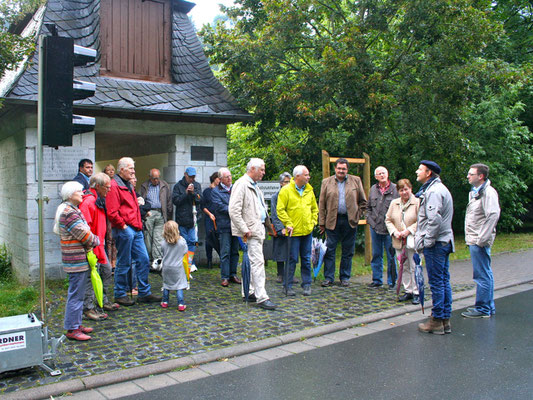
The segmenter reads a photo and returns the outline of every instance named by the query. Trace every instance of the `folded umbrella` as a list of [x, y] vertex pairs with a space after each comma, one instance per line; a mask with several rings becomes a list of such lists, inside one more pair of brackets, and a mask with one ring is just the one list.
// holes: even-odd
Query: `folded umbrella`
[[96, 299], [99, 306], [103, 308], [103, 284], [100, 276], [96, 268], [98, 261], [97, 257], [91, 249], [87, 254], [87, 258], [90, 268], [90, 273], [91, 281]]
[[399, 266], [398, 278], [396, 292], [398, 296], [399, 294], [400, 288], [402, 280], [404, 265], [404, 264], [407, 259], [406, 250], [405, 245], [402, 251], [398, 256]]
[[243, 293], [245, 301], [248, 305], [249, 294], [250, 282], [250, 263], [248, 253], [247, 238], [243, 237], [242, 241], [240, 241], [243, 252], [242, 263], [241, 267], [242, 281]]
[[415, 264], [415, 278], [418, 289], [419, 295], [420, 304], [421, 306], [423, 314], [424, 312], [424, 279], [423, 270], [421, 264], [421, 260], [419, 255], [415, 253], [413, 257]]
[[216, 222], [213, 221], [214, 227], [214, 229], [209, 230], [206, 235], [206, 241], [219, 255], [220, 253], [220, 244], [218, 236], [216, 232], [217, 227], [216, 226]]
[[327, 246], [325, 241], [321, 239], [317, 238], [313, 238], [312, 253], [313, 268], [314, 276], [315, 281], [322, 267], [327, 249]]

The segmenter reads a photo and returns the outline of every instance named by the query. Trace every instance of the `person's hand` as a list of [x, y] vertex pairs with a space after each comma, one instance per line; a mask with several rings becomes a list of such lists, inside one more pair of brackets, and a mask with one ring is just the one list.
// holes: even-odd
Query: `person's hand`
[[245, 233], [244, 236], [245, 237], [248, 239], [249, 238], [252, 236], [252, 232], [250, 231], [249, 231]]
[[186, 190], [187, 192], [191, 194], [194, 193], [194, 186], [191, 182], [191, 184], [189, 184]]
[[319, 225], [319, 232], [321, 235], [324, 234], [325, 230], [325, 226], [321, 225], [320, 227]]
[[126, 228], [128, 227], [126, 223], [122, 228], [123, 230], [128, 229]]
[[287, 231], [286, 230], [284, 227], [281, 232], [283, 236], [285, 236]]
[[402, 239], [403, 237], [401, 232], [397, 231], [395, 231], [394, 234], [393, 234], [396, 239]]
[[212, 221], [215, 222], [216, 218], [214, 215], [215, 214], [210, 214], [209, 216]]
[[150, 211], [149, 210], [146, 214], [147, 217], [150, 217], [152, 215]]
[[288, 234], [288, 236], [292, 236], [292, 235], [294, 228], [292, 227], [288, 227], [287, 226], [286, 231]]
[[407, 238], [411, 232], [407, 229], [405, 229], [405, 230], [401, 232], [402, 238]]

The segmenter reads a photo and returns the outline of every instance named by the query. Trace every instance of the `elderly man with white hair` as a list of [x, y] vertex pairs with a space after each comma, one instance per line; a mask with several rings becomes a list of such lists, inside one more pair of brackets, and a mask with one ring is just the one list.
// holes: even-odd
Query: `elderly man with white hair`
[[307, 296], [311, 295], [311, 259], [312, 231], [318, 220], [318, 207], [312, 186], [309, 184], [310, 176], [308, 169], [302, 165], [297, 165], [293, 171], [293, 177], [288, 185], [284, 186], [279, 192], [277, 205], [276, 209], [278, 218], [285, 227], [287, 235], [291, 237], [290, 242], [290, 257], [284, 282], [285, 294], [288, 296], [295, 296], [295, 292], [292, 288], [295, 269], [299, 255], [301, 259], [301, 271], [303, 295]]
[[378, 182], [371, 187], [367, 207], [367, 222], [370, 226], [372, 245], [372, 258], [371, 262], [372, 274], [372, 281], [369, 286], [375, 288], [382, 287], [383, 283], [382, 279], [383, 275], [383, 254], [385, 249], [387, 257], [387, 281], [389, 288], [393, 288], [396, 283], [396, 260], [395, 251], [392, 244], [392, 238], [389, 233], [385, 223], [385, 218], [391, 202], [399, 196], [396, 185], [389, 180], [389, 174], [387, 168], [380, 166], [375, 169], [375, 177]]
[[117, 261], [115, 271], [115, 281], [114, 294], [116, 303], [126, 306], [131, 306], [135, 302], [127, 297], [126, 292], [133, 261], [137, 267], [135, 268], [139, 294], [137, 301], [143, 303], [160, 302], [162, 297], [151, 294], [151, 287], [148, 281], [149, 269], [149, 259], [145, 244], [142, 230], [143, 226], [135, 190], [130, 181], [135, 175], [134, 160], [128, 157], [124, 157], [119, 160], [117, 167], [118, 172], [111, 182], [111, 189], [106, 198], [107, 214], [112, 226], [113, 237], [116, 241], [117, 253]]
[[256, 301], [259, 307], [268, 310], [273, 310], [277, 307], [269, 298], [265, 288], [265, 273], [263, 251], [263, 242], [265, 238], [265, 225], [270, 226], [267, 210], [262, 191], [257, 186], [257, 182], [261, 180], [265, 173], [265, 164], [263, 160], [258, 158], [252, 158], [247, 165], [247, 172], [233, 184], [228, 210], [231, 221], [231, 228], [232, 234], [241, 237], [247, 241], [250, 266], [250, 293], [249, 300]]

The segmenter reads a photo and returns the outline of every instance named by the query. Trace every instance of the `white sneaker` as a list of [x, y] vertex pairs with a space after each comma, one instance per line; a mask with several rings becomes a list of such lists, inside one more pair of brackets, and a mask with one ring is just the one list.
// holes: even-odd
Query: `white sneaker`
[[157, 271], [157, 272], [161, 271], [162, 267], [162, 259], [160, 258], [154, 260], [151, 266], [151, 268], [153, 271]]

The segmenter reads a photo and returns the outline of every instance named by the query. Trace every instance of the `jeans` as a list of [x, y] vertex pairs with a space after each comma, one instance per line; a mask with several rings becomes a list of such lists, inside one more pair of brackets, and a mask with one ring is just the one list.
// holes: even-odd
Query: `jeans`
[[220, 259], [221, 279], [229, 279], [229, 278], [237, 275], [237, 269], [239, 258], [239, 243], [238, 238], [233, 236], [230, 232], [226, 232], [222, 233], [219, 233], [220, 251]]
[[338, 215], [336, 225], [334, 230], [326, 229], [327, 237], [326, 243], [327, 249], [324, 259], [324, 278], [334, 283], [335, 273], [336, 248], [339, 241], [341, 241], [342, 253], [339, 270], [340, 281], [345, 281], [349, 280], [351, 276], [352, 261], [354, 253], [357, 228], [352, 228], [349, 223], [346, 215]]
[[302, 236], [294, 236], [289, 238], [290, 256], [287, 274], [287, 282], [283, 282], [286, 288], [292, 288], [296, 264], [298, 261], [298, 256], [300, 256], [301, 262], [301, 273], [302, 281], [301, 286], [310, 285], [312, 281], [311, 276], [311, 260], [312, 234]]
[[[184, 294], [182, 289], [178, 289], [180, 290], [176, 290], [176, 293], [178, 305], [183, 305], [185, 304], [184, 299]], [[164, 289], [163, 292], [162, 302], [167, 303], [169, 302], [169, 298], [170, 290]]]
[[372, 258], [371, 263], [373, 284], [374, 283], [381, 285], [383, 284], [382, 278], [383, 276], [383, 253], [385, 249], [387, 257], [387, 282], [389, 286], [394, 286], [396, 283], [397, 276], [395, 251], [392, 245], [392, 239], [390, 235], [380, 234], [376, 232], [370, 227], [372, 246]]
[[74, 330], [79, 328], [82, 324], [83, 305], [89, 271], [82, 272], [78, 272], [68, 273], [69, 283], [68, 292], [65, 310], [64, 323], [64, 329], [69, 330]]
[[113, 236], [116, 242], [117, 252], [117, 264], [115, 270], [115, 283], [114, 292], [115, 298], [120, 298], [126, 296], [126, 290], [130, 285], [130, 273], [133, 277], [132, 264], [135, 261], [135, 273], [137, 280], [139, 297], [143, 297], [151, 294], [151, 287], [148, 281], [149, 267], [149, 259], [145, 245], [142, 231], [137, 231], [128, 225], [126, 229], [121, 229], [113, 228]]
[[469, 245], [473, 268], [473, 278], [477, 285], [475, 307], [477, 311], [487, 315], [495, 314], [494, 291], [494, 280], [491, 265], [491, 247], [480, 247], [476, 245]]
[[423, 252], [426, 263], [427, 273], [432, 295], [433, 308], [432, 309], [433, 317], [439, 319], [450, 319], [452, 307], [452, 292], [450, 283], [449, 266], [449, 255], [451, 252], [451, 242], [445, 244], [441, 242], [437, 242], [433, 247], [428, 248], [424, 248]]
[[190, 228], [182, 227], [184, 226], [179, 226], [180, 235], [185, 239], [187, 243], [188, 249], [191, 252], [195, 252], [196, 248], [196, 245], [198, 241], [197, 232], [195, 227]]

